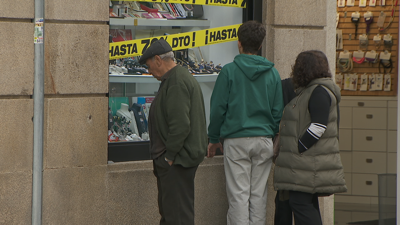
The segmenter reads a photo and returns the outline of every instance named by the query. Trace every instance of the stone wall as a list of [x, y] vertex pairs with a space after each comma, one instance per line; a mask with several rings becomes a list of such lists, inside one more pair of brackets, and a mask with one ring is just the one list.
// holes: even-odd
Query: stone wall
[[[31, 220], [32, 164], [33, 136], [33, 125], [32, 121], [33, 113], [33, 101], [31, 98], [33, 91], [34, 63], [33, 59], [34, 55], [33, 35], [34, 27], [30, 20], [34, 17], [32, 0], [6, 0], [1, 2], [0, 13], [0, 56], [0, 82], [0, 117], [2, 121], [2, 131], [0, 134], [0, 157], [1, 161], [0, 166], [0, 224], [29, 224]], [[16, 11], [14, 7], [16, 5], [22, 5]]]
[[[45, 95], [43, 201], [43, 224], [102, 224], [106, 218], [106, 197], [107, 143], [108, 69], [108, 0], [91, 0], [83, 1], [73, 0], [71, 1], [45, 1]], [[0, 117], [3, 121], [3, 131], [0, 135], [0, 157], [2, 161], [0, 165], [0, 224], [31, 224], [33, 126], [33, 110], [34, 50], [33, 36], [34, 28], [34, 0], [2, 0], [0, 10], [0, 55], [1, 59]]]

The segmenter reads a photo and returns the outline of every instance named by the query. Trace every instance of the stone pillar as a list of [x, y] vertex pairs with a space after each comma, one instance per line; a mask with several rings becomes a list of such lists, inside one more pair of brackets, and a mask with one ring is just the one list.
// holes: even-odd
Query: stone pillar
[[[326, 54], [330, 65], [330, 69], [333, 76], [335, 73], [335, 52], [336, 1], [316, 0], [292, 1], [294, 0], [264, 0], [263, 5], [264, 19], [263, 23], [266, 24], [267, 32], [267, 37], [264, 46], [264, 56], [269, 60], [273, 62], [280, 74], [282, 79], [289, 77], [296, 58], [300, 52], [308, 50], [321, 50]], [[333, 224], [333, 196], [320, 199], [320, 205], [323, 222], [323, 224]], [[269, 183], [268, 216], [268, 225], [273, 224], [273, 212], [274, 214], [273, 199], [275, 196], [272, 185], [273, 172], [271, 172]]]
[[[43, 224], [104, 224], [106, 217], [107, 128], [108, 84], [108, 10], [109, 0], [92, 0], [78, 1], [51, 0], [45, 2], [45, 101], [43, 197]], [[0, 117], [2, 121], [2, 131], [0, 135], [0, 206], [0, 224], [31, 224], [32, 183], [33, 117], [34, 43], [34, 0], [2, 0], [0, 10], [0, 65], [1, 69], [0, 108]]]
[[109, 0], [92, 0], [78, 1], [53, 0], [45, 2], [45, 107], [44, 142], [43, 205], [43, 224], [104, 224], [106, 217], [107, 128], [108, 104], [107, 94], [108, 90], [108, 39], [109, 28], [107, 23], [109, 19], [108, 10]]
[[267, 29], [267, 35], [265, 47], [265, 56], [270, 60], [274, 62], [276, 67], [283, 78], [289, 77], [291, 71], [291, 67], [299, 53], [306, 50], [321, 50], [327, 55], [330, 65], [332, 74], [335, 74], [335, 49], [336, 1], [314, 0], [297, 1], [285, 0], [278, 1], [268, 0], [264, 0], [264, 16]]

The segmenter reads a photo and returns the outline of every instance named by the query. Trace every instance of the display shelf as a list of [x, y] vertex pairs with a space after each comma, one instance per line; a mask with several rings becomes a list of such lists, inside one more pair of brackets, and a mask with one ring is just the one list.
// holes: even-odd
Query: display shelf
[[[109, 75], [109, 82], [112, 83], [160, 83], [160, 81], [159, 81], [152, 76], [150, 75]], [[218, 74], [214, 74], [194, 75], [194, 76], [198, 82], [215, 82], [218, 76]]]
[[179, 19], [168, 20], [166, 19], [156, 19], [134, 18], [110, 18], [109, 25], [113, 25], [134, 26], [177, 26], [198, 27], [208, 27], [210, 26], [210, 22], [209, 20], [205, 20], [197, 19], [199, 20]]

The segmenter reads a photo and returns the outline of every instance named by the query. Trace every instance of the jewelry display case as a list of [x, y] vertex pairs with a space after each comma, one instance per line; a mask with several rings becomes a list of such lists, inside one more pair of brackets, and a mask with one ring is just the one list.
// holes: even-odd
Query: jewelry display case
[[398, 31], [399, 23], [397, 1], [392, 0], [382, 1], [348, 1], [340, 0], [338, 2], [336, 24], [336, 51], [337, 55], [336, 60], [336, 82], [341, 89], [342, 96], [396, 96], [398, 88]]
[[[128, 102], [134, 102], [139, 97], [150, 98], [154, 96], [161, 82], [149, 75], [109, 75], [109, 106], [114, 109], [118, 109], [117, 111], [121, 109], [121, 104], [132, 105]], [[145, 160], [150, 159], [149, 148], [149, 140], [135, 140], [128, 141], [117, 141], [115, 142], [109, 141], [109, 146], [108, 155], [109, 161], [117, 162], [124, 161]], [[194, 75], [196, 79], [199, 83], [203, 93], [206, 114], [207, 124], [208, 125], [210, 99], [213, 88], [218, 75], [216, 74], [212, 74], [208, 75]]]

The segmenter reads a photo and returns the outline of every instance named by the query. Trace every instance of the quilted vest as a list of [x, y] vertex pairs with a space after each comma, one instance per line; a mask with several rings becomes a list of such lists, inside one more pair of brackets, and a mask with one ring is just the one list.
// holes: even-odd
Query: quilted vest
[[[306, 87], [289, 103], [285, 107], [280, 125], [280, 151], [276, 163], [274, 173], [274, 186], [275, 190], [286, 190], [299, 191], [309, 193], [319, 193], [330, 194], [343, 192], [347, 191], [342, 164], [339, 152], [338, 127], [338, 104], [340, 101], [340, 90], [334, 83], [331, 78], [320, 78], [314, 80]], [[331, 103], [328, 122], [326, 130], [316, 144], [301, 154], [298, 151], [298, 141], [311, 124], [310, 114], [308, 110], [308, 102], [313, 91], [319, 84], [327, 90], [331, 98]]]

